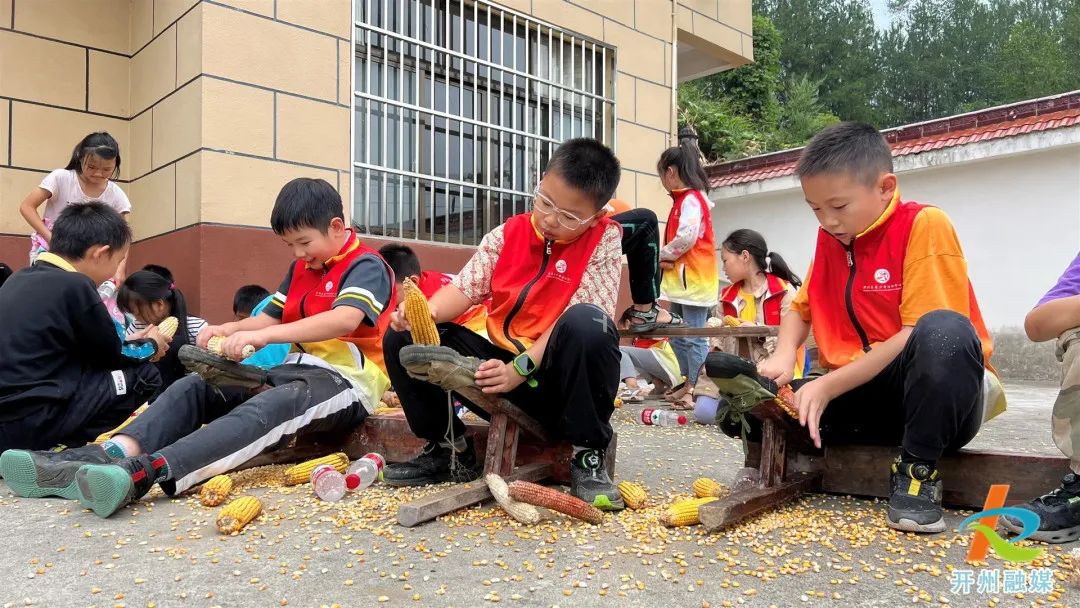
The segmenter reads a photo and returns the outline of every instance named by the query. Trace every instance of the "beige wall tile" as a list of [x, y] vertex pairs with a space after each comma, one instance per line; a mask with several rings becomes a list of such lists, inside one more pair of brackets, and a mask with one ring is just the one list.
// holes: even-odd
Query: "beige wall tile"
[[144, 239], [173, 230], [176, 226], [175, 187], [175, 165], [169, 165], [128, 184], [127, 192], [132, 204], [132, 211], [128, 219], [132, 227], [133, 235], [136, 241]]
[[322, 178], [333, 184], [336, 180], [334, 172], [315, 169], [266, 160], [205, 151], [199, 155], [202, 161], [201, 221], [265, 227], [269, 225], [270, 212], [277, 195], [283, 185], [296, 177]]
[[748, 61], [754, 61], [754, 51], [752, 35], [742, 34], [741, 37], [742, 43], [741, 45], [743, 57]]
[[337, 64], [336, 41], [329, 37], [213, 5], [204, 5], [203, 37], [203, 67], [207, 73], [328, 100], [337, 100]]
[[220, 0], [220, 3], [269, 17], [273, 17], [275, 0]]
[[620, 120], [617, 124], [618, 148], [617, 152], [623, 167], [633, 170], [650, 173], [655, 171], [656, 162], [662, 152], [666, 147], [666, 134], [640, 125]]
[[685, 6], [680, 4], [678, 8], [677, 18], [678, 28], [688, 31], [693, 31], [693, 26], [694, 12]]
[[599, 15], [563, 0], [533, 0], [533, 15], [539, 18], [570, 31], [585, 35], [597, 40], [602, 40], [604, 35], [604, 19]]
[[665, 43], [656, 39], [613, 22], [609, 21], [605, 24], [605, 41], [616, 47], [616, 61], [618, 70], [639, 77], [658, 82], [663, 82], [669, 66], [664, 63], [664, 51]]
[[339, 46], [338, 102], [350, 105], [352, 96], [352, 81], [351, 83], [353, 53], [351, 43], [342, 41], [339, 41], [338, 46]]
[[348, 168], [350, 147], [349, 138], [349, 109], [338, 106], [279, 94], [277, 98], [277, 158], [333, 168]]
[[656, 213], [661, 223], [665, 222], [673, 204], [673, 200], [664, 188], [654, 170], [653, 172], [643, 172], [637, 174], [638, 206], [649, 208]]
[[[48, 171], [64, 166], [70, 157], [73, 147], [88, 133], [96, 131], [107, 131], [118, 140], [122, 156], [128, 148], [129, 134], [128, 121], [108, 118], [74, 111], [14, 102], [12, 106], [13, 137], [11, 164], [23, 167]], [[129, 174], [126, 162], [122, 167], [121, 178], [126, 179]]]
[[546, 0], [499, 0], [498, 4], [518, 11], [527, 14], [531, 14], [535, 3], [544, 1]]
[[8, 100], [0, 100], [0, 164], [9, 164], [8, 153], [8, 145], [9, 139], [8, 126], [9, 122], [8, 119], [11, 102]]
[[635, 78], [623, 72], [617, 72], [616, 79], [616, 111], [617, 119], [631, 121], [635, 121], [636, 106], [636, 93]]
[[89, 110], [124, 117], [130, 116], [130, 59], [121, 56], [90, 50], [89, 55]]
[[176, 217], [176, 228], [180, 228], [198, 223], [200, 219], [201, 189], [201, 168], [203, 152], [199, 152], [175, 163], [176, 185], [176, 199], [175, 203]]
[[202, 146], [270, 157], [273, 155], [274, 139], [274, 123], [273, 100], [274, 93], [249, 86], [222, 81], [211, 78], [202, 78], [203, 95], [202, 100]]
[[289, 0], [278, 3], [277, 19], [292, 23], [344, 38], [351, 38], [351, 0]]
[[636, 15], [636, 29], [641, 32], [665, 41], [670, 41], [672, 32], [672, 6], [670, 2], [653, 0], [634, 0]]
[[632, 207], [636, 207], [637, 194], [636, 189], [635, 172], [624, 169], [621, 172], [620, 181], [616, 193], [615, 198], [619, 199], [627, 203]]
[[636, 103], [637, 107], [636, 118], [637, 123], [667, 132], [671, 129], [671, 88], [640, 80], [636, 80]]
[[185, 15], [177, 24], [177, 64], [176, 85], [182, 85], [198, 75], [202, 72], [202, 6], [198, 6]]
[[605, 17], [619, 22], [629, 27], [633, 27], [635, 10], [634, 2], [631, 0], [571, 0], [576, 4], [588, 8], [593, 11], [601, 14]]
[[129, 21], [130, 53], [135, 53], [151, 40], [153, 36], [153, 0], [132, 0], [131, 4]]
[[695, 15], [693, 35], [712, 45], [718, 46], [725, 50], [741, 55], [742, 48], [741, 33], [736, 30], [717, 21], [701, 18]]
[[[714, 19], [718, 18], [718, 0], [678, 0], [679, 4], [710, 18]], [[748, 5], [749, 3], [743, 0], [739, 3]]]
[[152, 162], [155, 169], [164, 165], [171, 163], [201, 146], [201, 112], [203, 100], [202, 93], [204, 79], [198, 79], [164, 99], [153, 108], [153, 127]]
[[0, 27], [6, 28], [11, 27], [12, 11], [11, 13], [12, 3], [10, 1], [0, 3]]
[[150, 172], [151, 168], [151, 154], [153, 145], [152, 132], [152, 119], [153, 109], [141, 114], [129, 122], [130, 128], [130, 144], [127, 149], [123, 150], [123, 167], [128, 169], [128, 176], [135, 178], [140, 177]]
[[154, 33], [155, 35], [164, 30], [168, 27], [189, 9], [200, 0], [154, 0], [154, 9], [153, 13], [154, 21]]
[[67, 0], [15, 0], [15, 29], [79, 44], [126, 54], [129, 50], [129, 22], [130, 0], [81, 0], [74, 2]]
[[349, 171], [338, 171], [339, 185], [338, 189], [342, 199], [345, 213], [345, 220], [347, 224], [351, 221], [352, 206], [351, 193], [351, 181]]
[[0, 167], [0, 233], [27, 235], [31, 234], [31, 229], [19, 213], [18, 208], [22, 201], [41, 181], [47, 173]]
[[85, 76], [85, 49], [7, 31], [0, 31], [0, 96], [8, 96], [84, 110], [86, 101]]
[[175, 88], [176, 78], [176, 29], [171, 28], [159, 36], [145, 48], [132, 58], [131, 76], [131, 101], [133, 113], [138, 113], [155, 103]]
[[719, 12], [718, 17], [719, 21], [727, 24], [745, 33], [752, 34], [752, 3], [745, 0], [719, 0]]

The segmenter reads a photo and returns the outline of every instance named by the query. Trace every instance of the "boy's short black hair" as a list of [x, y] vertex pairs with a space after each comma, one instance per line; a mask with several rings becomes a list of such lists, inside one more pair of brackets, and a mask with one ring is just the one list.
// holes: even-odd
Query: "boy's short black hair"
[[893, 172], [891, 149], [882, 135], [872, 125], [850, 121], [837, 123], [824, 129], [812, 138], [803, 151], [796, 167], [796, 175], [802, 177], [830, 173], [845, 173], [865, 185], [872, 186], [881, 174]]
[[105, 245], [115, 252], [121, 250], [132, 241], [131, 228], [119, 213], [101, 201], [90, 202], [70, 205], [63, 210], [57, 218], [52, 229], [52, 238], [50, 242], [50, 251], [66, 259], [77, 260], [84, 258], [91, 247]]
[[571, 186], [583, 191], [593, 199], [596, 211], [602, 209], [614, 195], [621, 177], [620, 164], [613, 152], [596, 139], [588, 138], [574, 138], [566, 141], [559, 146], [548, 161], [545, 172], [557, 173]]
[[273, 231], [279, 235], [289, 230], [312, 228], [326, 234], [333, 219], [338, 218], [344, 219], [343, 204], [339, 193], [326, 180], [311, 178], [296, 178], [284, 185], [276, 198], [270, 220]]
[[259, 285], [251, 284], [240, 287], [234, 295], [233, 304], [233, 308], [234, 316], [241, 313], [250, 316], [254, 308], [264, 299], [269, 295], [269, 290]]
[[12, 269], [6, 264], [0, 262], [0, 286], [2, 286], [6, 281], [13, 273]]
[[380, 254], [391, 268], [394, 274], [396, 282], [401, 282], [407, 277], [420, 275], [422, 271], [419, 260], [415, 253], [410, 247], [400, 244], [386, 244], [378, 250]]

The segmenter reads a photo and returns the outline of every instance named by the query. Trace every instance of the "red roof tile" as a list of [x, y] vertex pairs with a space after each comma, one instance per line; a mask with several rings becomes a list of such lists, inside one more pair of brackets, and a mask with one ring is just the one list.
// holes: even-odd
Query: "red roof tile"
[[[1025, 134], [1080, 125], [1080, 90], [1063, 95], [1030, 101], [937, 120], [894, 128], [882, 132], [890, 144], [894, 158], [928, 151]], [[716, 188], [792, 175], [802, 149], [798, 148], [739, 160], [706, 166], [710, 188]]]

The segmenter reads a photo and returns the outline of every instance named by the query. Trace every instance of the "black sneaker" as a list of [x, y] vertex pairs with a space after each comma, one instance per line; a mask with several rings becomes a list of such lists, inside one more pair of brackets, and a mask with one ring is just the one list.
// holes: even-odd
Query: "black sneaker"
[[387, 464], [383, 471], [383, 482], [391, 486], [421, 486], [445, 482], [463, 483], [479, 479], [482, 470], [476, 459], [473, 443], [470, 438], [465, 438], [466, 449], [454, 455], [451, 448], [443, 446], [436, 442], [429, 442], [418, 456], [407, 462]]
[[[1063, 477], [1061, 487], [1022, 505], [1016, 505], [1015, 508], [1022, 508], [1036, 513], [1040, 519], [1039, 530], [1029, 536], [1030, 539], [1053, 544], [1069, 542], [1080, 538], [1080, 475], [1071, 472]], [[1000, 520], [1004, 528], [1011, 533], [1018, 534], [1023, 532], [1022, 522], [1004, 515]]]
[[775, 400], [779, 388], [775, 382], [759, 375], [755, 364], [750, 361], [729, 353], [719, 352], [712, 352], [707, 355], [705, 363], [706, 376], [714, 383], [734, 411], [744, 412], [754, 408], [763, 401]]
[[604, 452], [600, 450], [583, 450], [572, 458], [570, 469], [571, 475], [571, 494], [600, 509], [611, 511], [624, 509], [625, 505], [620, 493], [608, 474], [607, 470], [604, 465]]
[[239, 363], [189, 344], [181, 345], [177, 356], [187, 370], [196, 373], [208, 383], [215, 386], [232, 386], [251, 389], [256, 389], [268, 383], [268, 375], [266, 371], [258, 367]]
[[78, 491], [78, 500], [83, 507], [91, 509], [100, 517], [107, 518], [123, 507], [146, 494], [155, 483], [155, 474], [150, 456], [144, 455], [123, 459], [111, 464], [85, 464], [76, 472], [76, 480]]
[[942, 486], [938, 471], [927, 464], [901, 462], [898, 457], [893, 464], [890, 478], [891, 490], [888, 506], [887, 524], [891, 528], [908, 532], [931, 533], [943, 532], [946, 527], [941, 506]]
[[78, 469], [85, 464], [106, 464], [114, 461], [100, 445], [89, 444], [78, 448], [55, 451], [7, 450], [0, 455], [0, 471], [8, 487], [18, 496], [30, 498], [56, 496], [72, 500], [77, 499], [79, 495], [75, 480]]

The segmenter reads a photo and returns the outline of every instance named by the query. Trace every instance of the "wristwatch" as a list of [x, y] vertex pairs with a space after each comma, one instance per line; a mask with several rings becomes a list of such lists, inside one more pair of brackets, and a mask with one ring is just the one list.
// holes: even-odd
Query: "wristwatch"
[[512, 364], [516, 372], [520, 375], [526, 378], [526, 384], [534, 389], [538, 386], [538, 381], [532, 377], [537, 368], [536, 364], [531, 358], [527, 352], [523, 352], [513, 359]]

